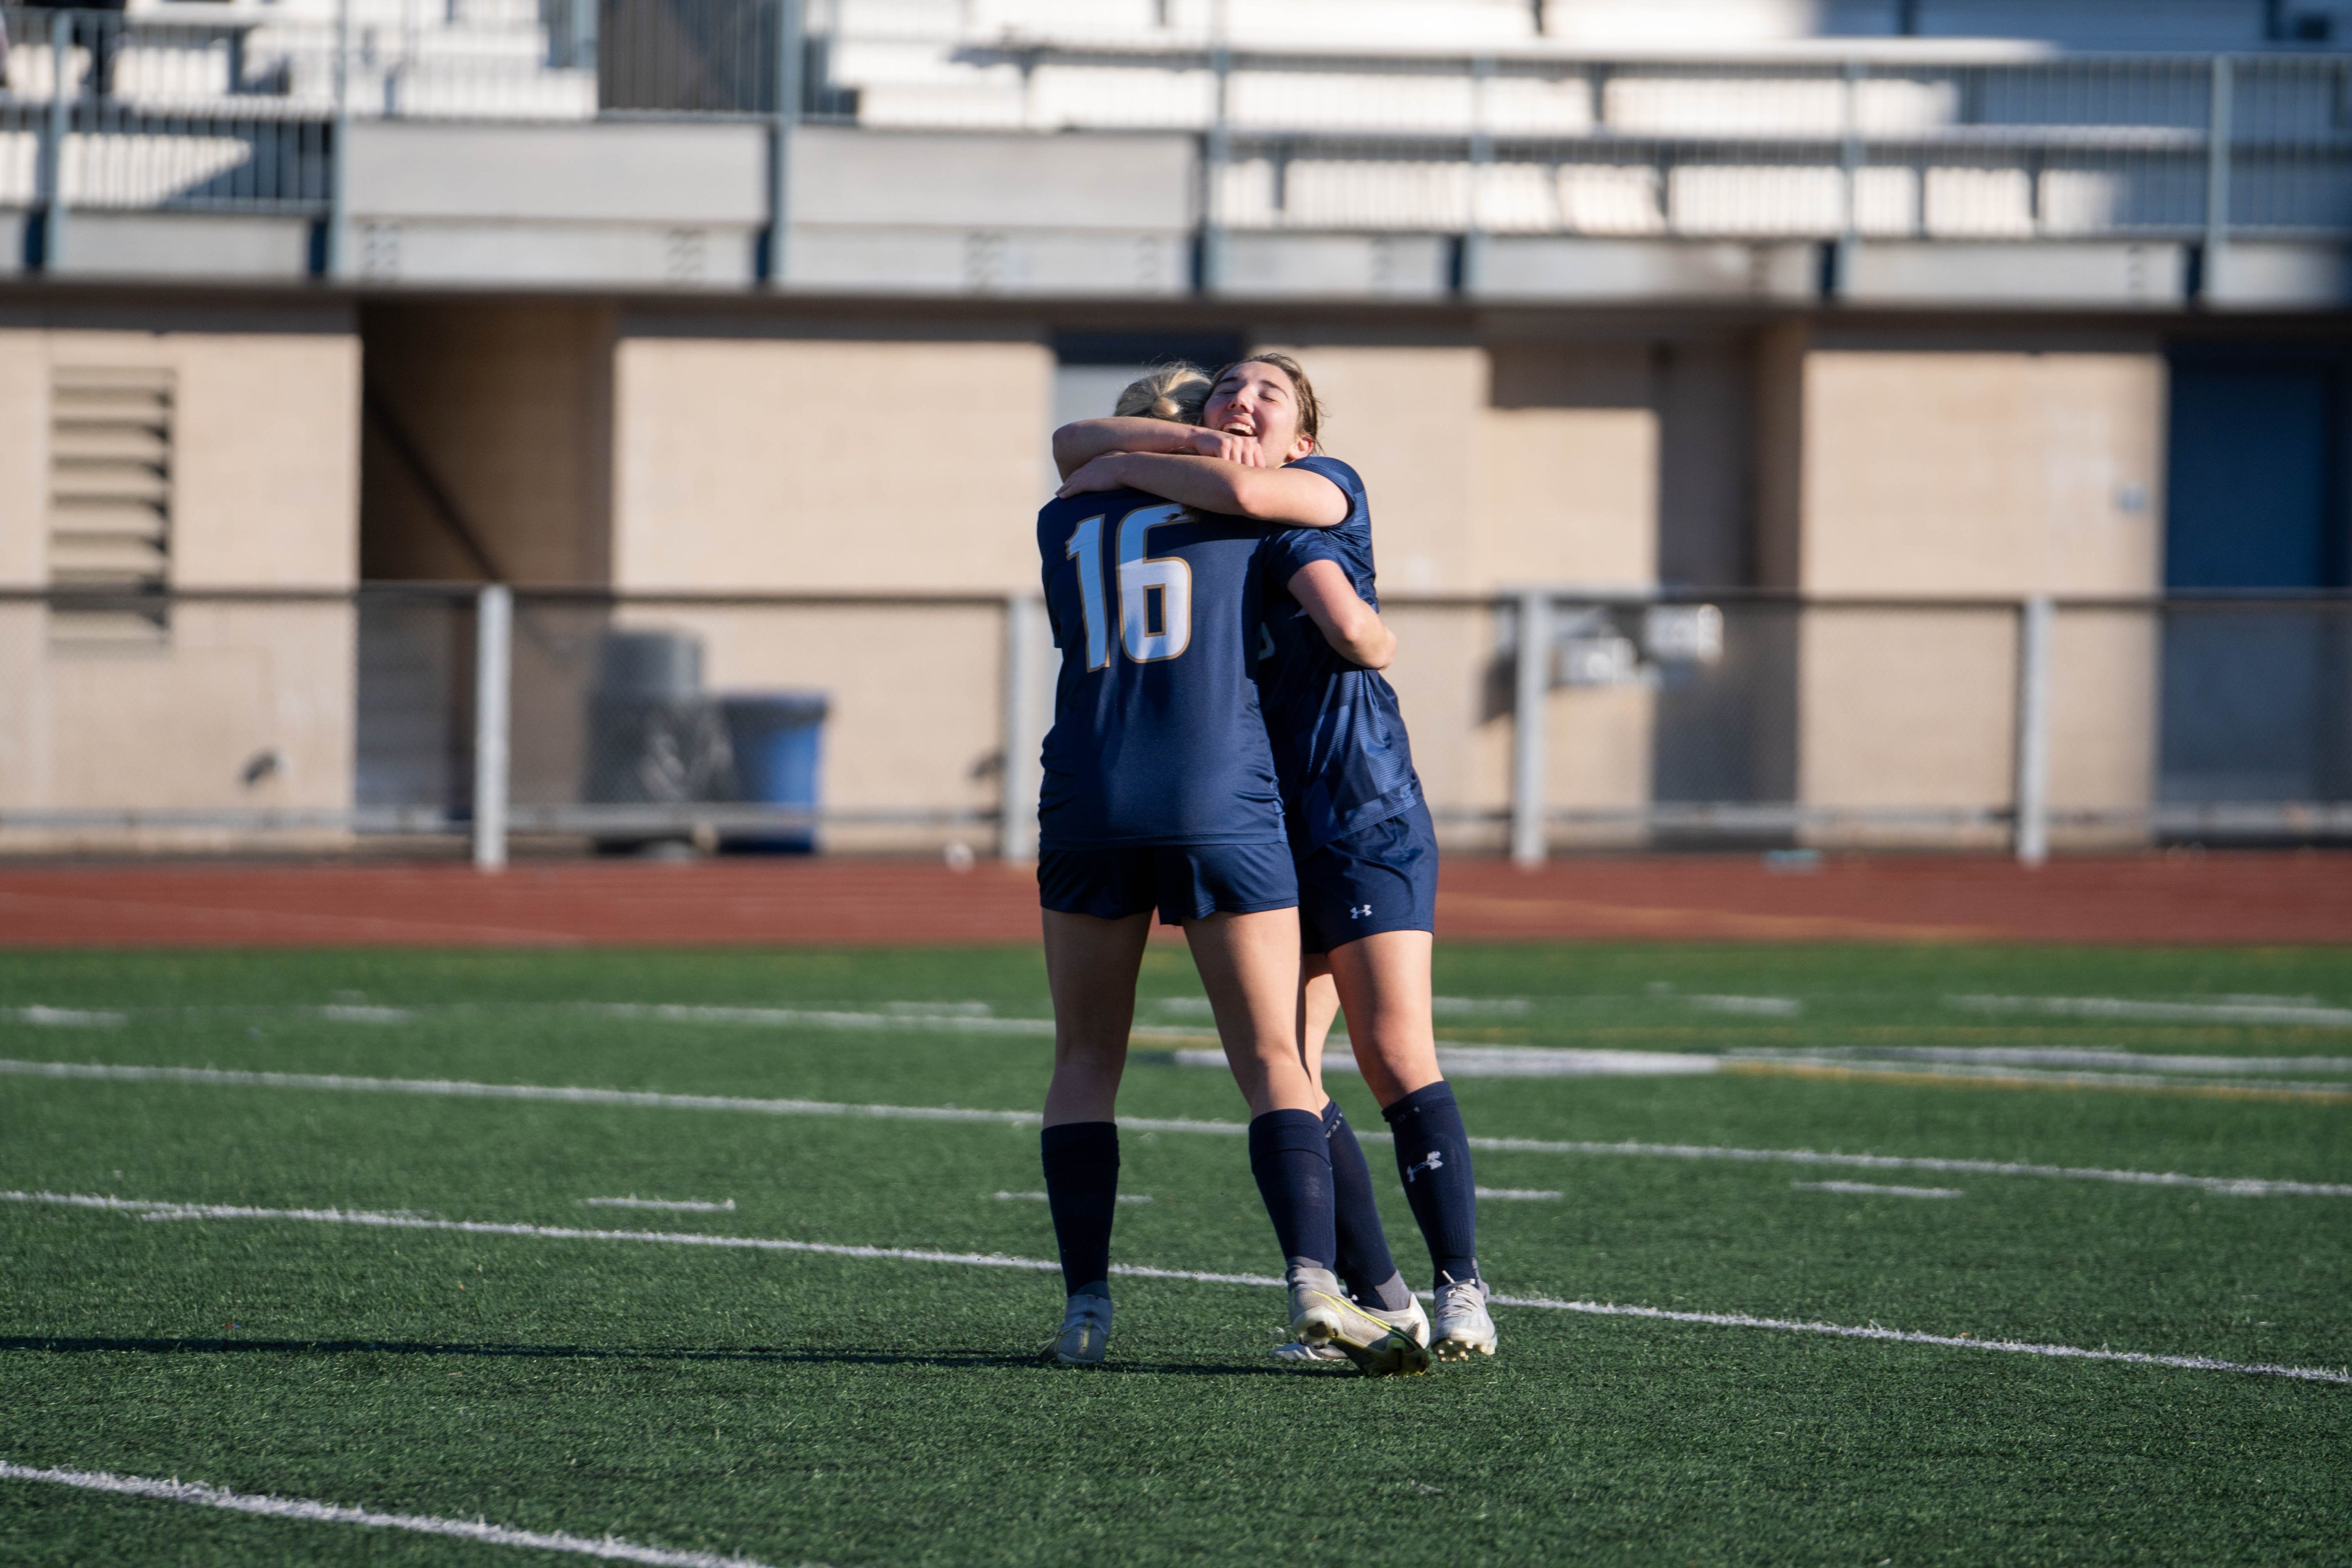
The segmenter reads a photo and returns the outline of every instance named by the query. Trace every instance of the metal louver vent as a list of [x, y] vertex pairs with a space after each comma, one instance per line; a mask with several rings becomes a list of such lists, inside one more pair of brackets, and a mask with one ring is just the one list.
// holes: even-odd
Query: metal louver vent
[[[48, 525], [49, 580], [54, 588], [116, 591], [125, 597], [58, 602], [50, 622], [54, 639], [72, 642], [156, 642], [167, 631], [168, 616], [159, 595], [169, 584], [172, 528], [173, 384], [171, 371], [149, 368], [58, 368], [52, 371]], [[125, 601], [152, 596], [150, 604]]]

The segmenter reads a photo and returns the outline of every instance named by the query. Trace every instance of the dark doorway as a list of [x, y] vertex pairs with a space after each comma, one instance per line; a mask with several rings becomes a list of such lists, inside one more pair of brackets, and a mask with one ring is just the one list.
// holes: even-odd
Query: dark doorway
[[[2336, 590], [2347, 586], [2347, 530], [2342, 486], [2343, 370], [2335, 357], [2183, 356], [2172, 362], [2166, 580], [2167, 591]], [[2274, 602], [2184, 604], [2167, 612], [2163, 639], [2159, 794], [2169, 803], [2308, 801], [2346, 799], [2347, 622], [2339, 608]]]

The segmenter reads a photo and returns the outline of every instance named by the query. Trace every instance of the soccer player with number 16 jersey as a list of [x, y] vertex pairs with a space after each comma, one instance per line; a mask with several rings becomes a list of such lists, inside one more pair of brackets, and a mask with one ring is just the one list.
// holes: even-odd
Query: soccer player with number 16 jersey
[[1056, 1045], [1040, 1148], [1067, 1294], [1065, 1320], [1045, 1354], [1066, 1365], [1100, 1363], [1111, 1325], [1108, 1254], [1119, 1157], [1114, 1105], [1132, 1023], [1136, 977], [1153, 914], [1184, 930], [1236, 1080], [1250, 1107], [1250, 1160], [1285, 1259], [1294, 1339], [1337, 1349], [1372, 1375], [1424, 1370], [1427, 1350], [1352, 1301], [1338, 1281], [1331, 1164], [1318, 1089], [1298, 1055], [1296, 1014], [1299, 979], [1297, 891], [1276, 776], [1252, 673], [1264, 626], [1260, 568], [1266, 530], [1247, 517], [1192, 510], [1132, 489], [1060, 497], [1040, 512], [1037, 535], [1048, 613], [1062, 657], [1053, 727], [1045, 745], [1038, 873]]

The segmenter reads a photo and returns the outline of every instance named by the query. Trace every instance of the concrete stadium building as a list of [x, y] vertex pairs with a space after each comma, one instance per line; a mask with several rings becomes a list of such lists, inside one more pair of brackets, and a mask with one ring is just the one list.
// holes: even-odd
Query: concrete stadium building
[[2255, 610], [2157, 608], [2167, 595], [2347, 586], [2345, 366], [2352, 323], [2352, 3], [2270, 0], [454, 0], [430, 16], [383, 0], [134, 0], [127, 13], [11, 11], [0, 190], [0, 836], [17, 845], [303, 841], [463, 826], [473, 808], [472, 601], [414, 584], [514, 584], [512, 788], [519, 825], [576, 832], [599, 642], [616, 627], [691, 632], [710, 688], [824, 691], [828, 843], [895, 848], [1012, 831], [1039, 717], [1032, 514], [1049, 486], [1045, 437], [1154, 360], [1280, 345], [1305, 360], [1331, 411], [1327, 446], [1367, 476], [1420, 764], [1453, 841], [1468, 848], [1688, 841], [2003, 843], [2031, 793], [2063, 843], [2138, 843], [2206, 824], [2287, 836], [2341, 831], [2348, 776], [2341, 625], [2323, 598]]

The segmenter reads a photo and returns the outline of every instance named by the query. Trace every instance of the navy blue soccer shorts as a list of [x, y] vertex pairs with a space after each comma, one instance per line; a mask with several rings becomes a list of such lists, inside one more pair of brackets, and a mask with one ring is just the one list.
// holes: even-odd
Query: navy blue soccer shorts
[[1366, 936], [1398, 930], [1433, 931], [1439, 859], [1432, 819], [1425, 802], [1417, 801], [1408, 810], [1321, 846], [1297, 862], [1302, 951], [1316, 956]]
[[1162, 924], [1177, 925], [1219, 913], [1246, 914], [1295, 907], [1298, 903], [1297, 873], [1287, 844], [1276, 842], [1056, 849], [1042, 848], [1036, 869], [1043, 907], [1058, 912], [1115, 920], [1155, 908]]

